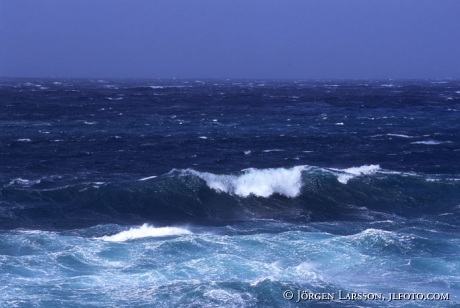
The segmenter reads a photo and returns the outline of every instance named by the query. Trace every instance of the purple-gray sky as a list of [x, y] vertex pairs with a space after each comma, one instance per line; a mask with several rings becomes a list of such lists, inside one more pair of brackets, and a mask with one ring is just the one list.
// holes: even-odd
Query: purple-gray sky
[[15, 77], [119, 77], [204, 78], [460, 78], [460, 0], [204, 0], [0, 0], [0, 76]]

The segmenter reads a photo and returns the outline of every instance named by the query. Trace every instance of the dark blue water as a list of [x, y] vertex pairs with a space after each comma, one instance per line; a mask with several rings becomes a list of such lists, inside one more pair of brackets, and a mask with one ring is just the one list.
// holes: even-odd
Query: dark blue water
[[[317, 306], [362, 307], [452, 307], [460, 304], [460, 82], [451, 80], [425, 81], [362, 81], [126, 80], [0, 79], [0, 307], [278, 307]], [[286, 291], [293, 291], [291, 301], [282, 297]]]

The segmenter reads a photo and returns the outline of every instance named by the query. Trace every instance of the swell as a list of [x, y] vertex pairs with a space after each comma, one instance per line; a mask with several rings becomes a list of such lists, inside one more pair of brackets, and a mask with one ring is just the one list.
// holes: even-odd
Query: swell
[[174, 170], [164, 175], [141, 177], [137, 179], [109, 183], [97, 182], [84, 182], [65, 185], [60, 182], [60, 178], [31, 180], [20, 178], [3, 181], [0, 198], [0, 221], [3, 228], [32, 227], [68, 228], [112, 222], [125, 224], [149, 222], [164, 225], [175, 223], [224, 224], [234, 221], [243, 221], [264, 219], [293, 222], [334, 221], [365, 221], [398, 218], [420, 218], [433, 217], [437, 220], [458, 225], [460, 190], [460, 179], [455, 176], [400, 173], [382, 169], [376, 164], [344, 169], [332, 169], [309, 166], [295, 166], [291, 168], [247, 169], [233, 174], [217, 174], [189, 169]]

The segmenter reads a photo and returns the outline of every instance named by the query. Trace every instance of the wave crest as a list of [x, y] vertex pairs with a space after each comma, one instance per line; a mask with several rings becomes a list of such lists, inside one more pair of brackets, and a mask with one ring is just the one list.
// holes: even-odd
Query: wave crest
[[192, 169], [186, 170], [187, 172], [197, 176], [206, 181], [208, 187], [217, 191], [237, 195], [244, 198], [252, 195], [266, 198], [276, 193], [292, 198], [297, 197], [300, 193], [302, 185], [301, 176], [305, 166], [297, 166], [289, 169], [283, 168], [256, 169], [252, 168], [243, 170], [242, 175], [218, 175], [206, 172], [199, 172]]

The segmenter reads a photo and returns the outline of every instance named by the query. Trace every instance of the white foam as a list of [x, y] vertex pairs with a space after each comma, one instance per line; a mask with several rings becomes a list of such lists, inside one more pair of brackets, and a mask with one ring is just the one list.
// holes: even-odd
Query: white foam
[[148, 237], [161, 237], [183, 235], [188, 235], [193, 233], [188, 230], [183, 228], [173, 227], [159, 227], [157, 228], [144, 223], [141, 227], [134, 228], [130, 228], [129, 230], [121, 232], [111, 236], [105, 236], [98, 238], [105, 241], [114, 242], [122, 242], [130, 240]]
[[31, 142], [31, 139], [27, 138], [20, 138], [22, 139], [17, 139], [18, 142]]
[[243, 154], [248, 155], [252, 153], [250, 152], [252, 151], [248, 150], [243, 152], [245, 153]]
[[237, 195], [241, 197], [246, 197], [253, 195], [260, 197], [268, 197], [275, 193], [293, 198], [298, 196], [302, 185], [301, 178], [301, 173], [305, 166], [298, 166], [288, 169], [283, 168], [271, 169], [245, 169], [241, 175], [220, 175], [204, 172], [200, 172], [190, 169], [186, 171], [204, 179], [209, 187], [219, 192], [223, 192]]
[[200, 136], [199, 139], [208, 139], [208, 137], [204, 136]]
[[144, 181], [158, 177], [156, 176], [150, 176], [148, 177], [147, 177], [139, 179], [139, 181]]
[[347, 184], [349, 180], [358, 176], [364, 175], [368, 175], [373, 174], [380, 170], [380, 166], [378, 165], [363, 165], [363, 166], [344, 169], [330, 169], [333, 170], [338, 171], [341, 173], [337, 174], [338, 177], [338, 181], [343, 184]]

